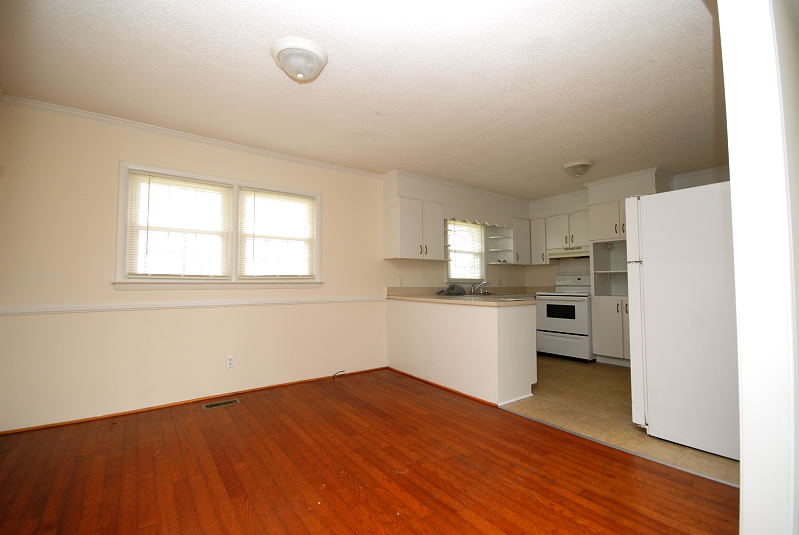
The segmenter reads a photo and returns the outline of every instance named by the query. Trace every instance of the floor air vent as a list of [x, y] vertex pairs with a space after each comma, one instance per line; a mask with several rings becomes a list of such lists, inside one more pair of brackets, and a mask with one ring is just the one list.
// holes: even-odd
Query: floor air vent
[[226, 406], [231, 405], [239, 404], [239, 399], [232, 399], [230, 400], [220, 401], [203, 405], [203, 409], [212, 409]]

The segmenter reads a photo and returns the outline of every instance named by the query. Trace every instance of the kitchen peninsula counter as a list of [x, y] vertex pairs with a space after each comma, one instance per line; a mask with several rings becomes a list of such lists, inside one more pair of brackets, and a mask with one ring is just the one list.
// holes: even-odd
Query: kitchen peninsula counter
[[536, 301], [533, 295], [452, 296], [429, 294], [425, 295], [388, 296], [387, 318], [388, 336], [388, 366], [396, 370], [492, 404], [501, 405], [531, 396], [531, 385], [537, 382], [536, 337]]
[[454, 296], [446, 295], [428, 294], [430, 295], [406, 296], [389, 295], [387, 299], [445, 304], [492, 307], [506, 307], [536, 305], [536, 301], [535, 296], [531, 295], [474, 295]]

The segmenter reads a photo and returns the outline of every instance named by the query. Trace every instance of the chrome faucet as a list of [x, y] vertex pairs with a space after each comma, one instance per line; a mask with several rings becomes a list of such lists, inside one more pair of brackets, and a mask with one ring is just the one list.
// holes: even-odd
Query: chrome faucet
[[471, 294], [474, 295], [476, 294], [478, 289], [479, 289], [483, 286], [488, 284], [488, 282], [487, 281], [483, 281], [478, 283], [473, 283], [471, 286]]

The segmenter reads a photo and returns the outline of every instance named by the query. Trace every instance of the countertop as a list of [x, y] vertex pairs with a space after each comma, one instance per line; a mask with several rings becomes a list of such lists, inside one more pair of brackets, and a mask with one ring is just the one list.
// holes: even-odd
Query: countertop
[[453, 296], [432, 294], [430, 295], [406, 296], [388, 296], [388, 299], [444, 304], [474, 306], [502, 307], [515, 306], [527, 306], [536, 304], [535, 296], [527, 294], [521, 295], [507, 294], [475, 295]]

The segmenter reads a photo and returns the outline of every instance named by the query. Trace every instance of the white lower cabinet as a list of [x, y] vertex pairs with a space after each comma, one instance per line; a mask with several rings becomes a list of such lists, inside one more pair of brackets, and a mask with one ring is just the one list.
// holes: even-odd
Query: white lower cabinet
[[618, 358], [629, 359], [629, 330], [628, 323], [629, 313], [628, 298], [624, 296], [594, 296], [591, 301], [592, 311], [592, 341], [593, 353], [597, 355]]

